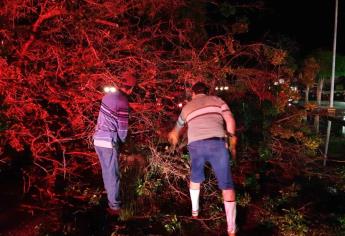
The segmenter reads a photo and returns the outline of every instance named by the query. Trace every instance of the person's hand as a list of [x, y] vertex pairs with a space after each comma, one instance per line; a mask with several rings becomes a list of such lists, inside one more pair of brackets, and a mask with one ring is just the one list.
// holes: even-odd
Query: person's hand
[[178, 142], [178, 135], [176, 131], [175, 130], [171, 130], [173, 131], [169, 132], [168, 136], [168, 140], [171, 145], [176, 146], [176, 145]]
[[236, 158], [236, 152], [237, 138], [236, 136], [233, 136], [229, 137], [229, 144], [228, 144], [232, 159], [235, 160]]

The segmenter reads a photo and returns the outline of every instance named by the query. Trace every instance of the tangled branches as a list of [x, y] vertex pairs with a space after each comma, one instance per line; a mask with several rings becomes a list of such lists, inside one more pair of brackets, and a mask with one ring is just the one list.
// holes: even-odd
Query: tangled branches
[[168, 188], [171, 188], [167, 191], [173, 192], [179, 198], [189, 197], [188, 196], [185, 191], [181, 190], [181, 186], [186, 186], [184, 190], [188, 189], [189, 177], [189, 172], [190, 166], [188, 162], [188, 158], [185, 156], [178, 155], [170, 153], [166, 153], [158, 152], [156, 148], [152, 147], [150, 148], [152, 155], [150, 162], [150, 168], [153, 170], [158, 170], [161, 176], [166, 180]]
[[[234, 99], [243, 99], [248, 93], [253, 94], [261, 100], [270, 100], [284, 110], [290, 93], [288, 86], [291, 76], [283, 61], [285, 54], [280, 50], [261, 44], [243, 45], [235, 40], [234, 32], [210, 37], [204, 27], [205, 21], [200, 20], [199, 16], [205, 14], [203, 7], [190, 7], [189, 3], [183, 0], [175, 1], [105, 1], [101, 0], [15, 1], [4, 0], [0, 5], [0, 17], [3, 23], [0, 32], [0, 91], [5, 108], [3, 114], [6, 118], [7, 126], [1, 137], [1, 143], [19, 152], [24, 151], [31, 156], [36, 167], [30, 176], [34, 179], [30, 183], [40, 180], [45, 183], [42, 189], [51, 189], [54, 185], [57, 176], [73, 176], [86, 169], [92, 169], [97, 160], [95, 154], [89, 146], [98, 111], [103, 85], [115, 85], [121, 81], [123, 73], [130, 73], [138, 78], [138, 85], [130, 99], [132, 110], [129, 141], [138, 150], [151, 150], [151, 166], [160, 166], [162, 173], [180, 195], [185, 195], [177, 187], [179, 182], [186, 182], [187, 162], [176, 156], [172, 156], [156, 150], [150, 145], [164, 140], [166, 132], [172, 127], [179, 110], [176, 104], [189, 99], [186, 91], [195, 81], [203, 80], [209, 84], [213, 90], [217, 84], [231, 84], [228, 96]], [[278, 89], [272, 89], [271, 85], [283, 78], [286, 83]]]

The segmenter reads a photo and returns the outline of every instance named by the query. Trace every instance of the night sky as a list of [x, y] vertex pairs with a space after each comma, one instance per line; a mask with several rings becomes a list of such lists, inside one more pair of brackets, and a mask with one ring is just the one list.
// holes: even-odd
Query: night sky
[[[266, 7], [268, 12], [259, 24], [262, 25], [262, 30], [268, 33], [279, 33], [288, 36], [292, 39], [296, 40], [300, 47], [302, 53], [307, 53], [312, 50], [318, 48], [322, 48], [332, 50], [333, 46], [334, 13], [335, 7], [335, 0], [265, 0]], [[339, 0], [338, 23], [337, 52], [340, 53], [345, 54], [345, 2], [340, 0]]]

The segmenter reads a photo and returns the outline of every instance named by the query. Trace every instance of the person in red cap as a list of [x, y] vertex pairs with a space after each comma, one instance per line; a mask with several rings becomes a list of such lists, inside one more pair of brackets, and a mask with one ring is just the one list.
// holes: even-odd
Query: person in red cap
[[126, 136], [127, 136], [128, 126], [129, 108], [127, 96], [132, 93], [132, 90], [136, 83], [135, 77], [130, 74], [125, 72], [121, 77], [122, 81], [118, 89], [109, 90], [102, 99], [101, 105], [95, 130], [93, 137], [95, 149], [100, 161], [104, 186], [107, 193], [108, 203], [109, 206], [108, 211], [111, 215], [118, 215], [120, 210], [121, 204], [119, 191], [120, 185], [120, 174], [118, 162], [119, 150], [119, 144], [125, 142]]

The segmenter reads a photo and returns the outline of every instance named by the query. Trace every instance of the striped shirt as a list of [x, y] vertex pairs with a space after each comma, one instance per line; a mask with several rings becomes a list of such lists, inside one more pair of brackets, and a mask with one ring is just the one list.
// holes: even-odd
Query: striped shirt
[[199, 140], [215, 137], [226, 137], [226, 131], [225, 124], [224, 120], [228, 120], [229, 116], [232, 120], [232, 114], [227, 104], [223, 100], [218, 97], [214, 96], [208, 96], [204, 94], [197, 94], [191, 101], [184, 106], [178, 119], [176, 126], [177, 129], [180, 129], [185, 126], [186, 122], [188, 125], [188, 143]]
[[128, 125], [128, 118], [129, 114], [128, 109], [128, 101], [126, 96], [122, 92], [118, 91], [114, 93], [108, 93], [103, 97], [100, 109], [95, 132], [93, 137], [95, 146], [110, 148], [114, 147], [114, 144], [119, 141], [124, 142], [127, 135]]

